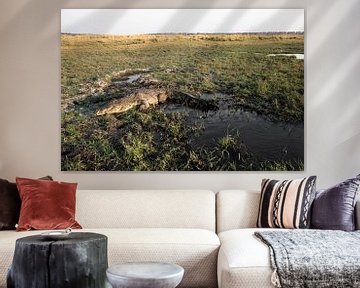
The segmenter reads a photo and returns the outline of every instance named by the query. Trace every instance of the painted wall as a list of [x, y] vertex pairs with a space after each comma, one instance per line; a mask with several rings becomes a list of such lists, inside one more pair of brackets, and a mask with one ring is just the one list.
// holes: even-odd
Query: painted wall
[[[325, 187], [337, 181], [360, 173], [360, 7], [360, 0], [313, 0], [309, 1], [291, 0], [196, 0], [149, 1], [135, 0], [118, 1], [112, 0], [65, 0], [59, 1], [37, 0], [19, 0], [15, 1], [2, 1], [0, 13], [0, 178], [14, 180], [15, 176], [37, 177], [51, 174], [55, 179], [78, 182], [81, 189], [192, 188], [205, 188], [215, 190], [230, 188], [258, 189], [262, 177], [290, 178], [313, 174], [318, 175], [318, 187]], [[305, 8], [305, 108], [305, 173], [231, 172], [130, 172], [72, 173], [60, 171], [60, 8], [280, 8]]]

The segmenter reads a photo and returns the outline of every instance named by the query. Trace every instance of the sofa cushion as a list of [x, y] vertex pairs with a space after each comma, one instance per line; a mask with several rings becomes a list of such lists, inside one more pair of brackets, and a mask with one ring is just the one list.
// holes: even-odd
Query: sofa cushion
[[21, 203], [20, 197], [15, 183], [12, 183], [4, 179], [0, 179], [0, 230], [10, 230], [15, 229], [15, 226], [18, 221], [20, 211]]
[[215, 232], [215, 196], [214, 192], [207, 190], [102, 190], [77, 190], [77, 198], [76, 217], [79, 222], [85, 228], [192, 228], [207, 229]]
[[[141, 261], [159, 261], [175, 263], [185, 268], [184, 278], [179, 287], [216, 287], [216, 267], [218, 251], [220, 244], [219, 239], [215, 233], [209, 230], [197, 229], [151, 228], [137, 229], [83, 229], [78, 231], [101, 233], [108, 237], [108, 253], [109, 265], [113, 265], [117, 263]], [[35, 230], [22, 232], [6, 231], [0, 231], [0, 265], [0, 287], [6, 287], [5, 282], [6, 272], [11, 263], [15, 246], [15, 242], [17, 238], [38, 234], [45, 231], [36, 231]]]
[[256, 226], [257, 216], [258, 212], [260, 195], [259, 191], [239, 190], [222, 190], [216, 194], [217, 218], [217, 233], [219, 233], [228, 230], [243, 228], [255, 228]]
[[315, 191], [316, 176], [311, 176], [305, 178], [281, 181], [268, 179], [263, 179], [261, 186], [261, 196], [260, 200], [257, 227], [272, 228], [310, 228], [310, 208], [315, 195]]
[[254, 231], [269, 230], [271, 229], [257, 228], [253, 228], [251, 229], [238, 229], [225, 231], [220, 233], [219, 236], [221, 243], [218, 259], [218, 280], [219, 288], [235, 288], [246, 287], [250, 288], [254, 287], [271, 288], [275, 287], [271, 283], [272, 270], [270, 264], [270, 255], [268, 246], [254, 236]]
[[22, 203], [20, 213], [17, 231], [36, 229], [36, 230], [45, 229], [55, 229], [78, 228], [82, 228], [75, 219], [75, 197], [77, 184], [45, 180], [39, 180], [17, 177], [16, 182]]
[[311, 225], [313, 229], [319, 229], [353, 231], [355, 228], [355, 207], [357, 194], [359, 193], [360, 181], [360, 174], [357, 177], [346, 180], [327, 189], [317, 191], [312, 207], [312, 212]]
[[[0, 230], [15, 230], [15, 226], [18, 222], [20, 212], [21, 202], [20, 196], [17, 188], [16, 184], [8, 181], [4, 179], [0, 179]], [[39, 179], [48, 180], [52, 180], [52, 176], [46, 176]]]

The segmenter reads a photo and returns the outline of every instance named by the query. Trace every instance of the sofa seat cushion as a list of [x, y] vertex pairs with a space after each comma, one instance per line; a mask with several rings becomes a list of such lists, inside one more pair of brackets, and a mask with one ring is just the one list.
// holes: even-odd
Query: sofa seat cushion
[[[184, 278], [179, 287], [216, 287], [216, 270], [218, 251], [220, 244], [219, 239], [215, 233], [209, 230], [197, 229], [163, 228], [151, 228], [119, 229], [115, 228], [113, 229], [92, 229], [72, 230], [75, 232], [91, 232], [103, 234], [108, 237], [108, 255], [109, 265], [113, 265], [117, 263], [143, 261], [159, 261], [175, 263], [182, 266], [185, 270]], [[6, 287], [6, 276], [7, 270], [11, 263], [17, 238], [38, 234], [45, 231], [28, 231], [24, 232], [6, 231], [0, 231], [0, 261], [0, 288]]]
[[109, 247], [108, 251], [109, 265], [125, 262], [150, 261], [158, 261], [175, 263], [183, 267], [185, 271], [183, 279], [179, 287], [216, 287], [216, 270], [218, 251], [220, 244], [218, 237], [214, 232], [208, 230], [198, 229], [158, 228], [138, 228], [136, 229], [106, 229], [106, 231], [97, 230], [109, 237]]
[[260, 240], [254, 236], [254, 231], [271, 230], [275, 229], [255, 228], [250, 228], [248, 229], [237, 229], [225, 231], [220, 233], [219, 236], [221, 243], [221, 247], [219, 252], [218, 265], [218, 278], [219, 288], [256, 287], [271, 288], [275, 287], [271, 283], [271, 278], [272, 270], [270, 264], [270, 257], [269, 248]]

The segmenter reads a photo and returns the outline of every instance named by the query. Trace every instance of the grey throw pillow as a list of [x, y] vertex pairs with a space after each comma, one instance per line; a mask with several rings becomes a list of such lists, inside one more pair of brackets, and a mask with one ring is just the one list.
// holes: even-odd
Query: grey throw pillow
[[327, 189], [317, 191], [312, 207], [311, 224], [311, 228], [318, 229], [353, 231], [355, 228], [355, 206], [360, 184], [360, 174], [354, 178], [348, 179], [334, 186]]

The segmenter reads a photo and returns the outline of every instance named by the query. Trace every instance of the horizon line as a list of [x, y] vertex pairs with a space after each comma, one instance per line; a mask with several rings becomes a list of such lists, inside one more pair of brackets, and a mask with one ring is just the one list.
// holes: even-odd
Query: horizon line
[[263, 34], [303, 34], [306, 32], [304, 31], [260, 31], [256, 32], [168, 32], [150, 33], [128, 34], [124, 34], [102, 33], [92, 33], [84, 32], [86, 33], [72, 32], [61, 32], [61, 34], [70, 35], [90, 35], [97, 36], [95, 35], [118, 36], [127, 36], [148, 35], [214, 35], [212, 34], [221, 35], [233, 35], [238, 34], [243, 35], [247, 35], [252, 34], [250, 35]]

